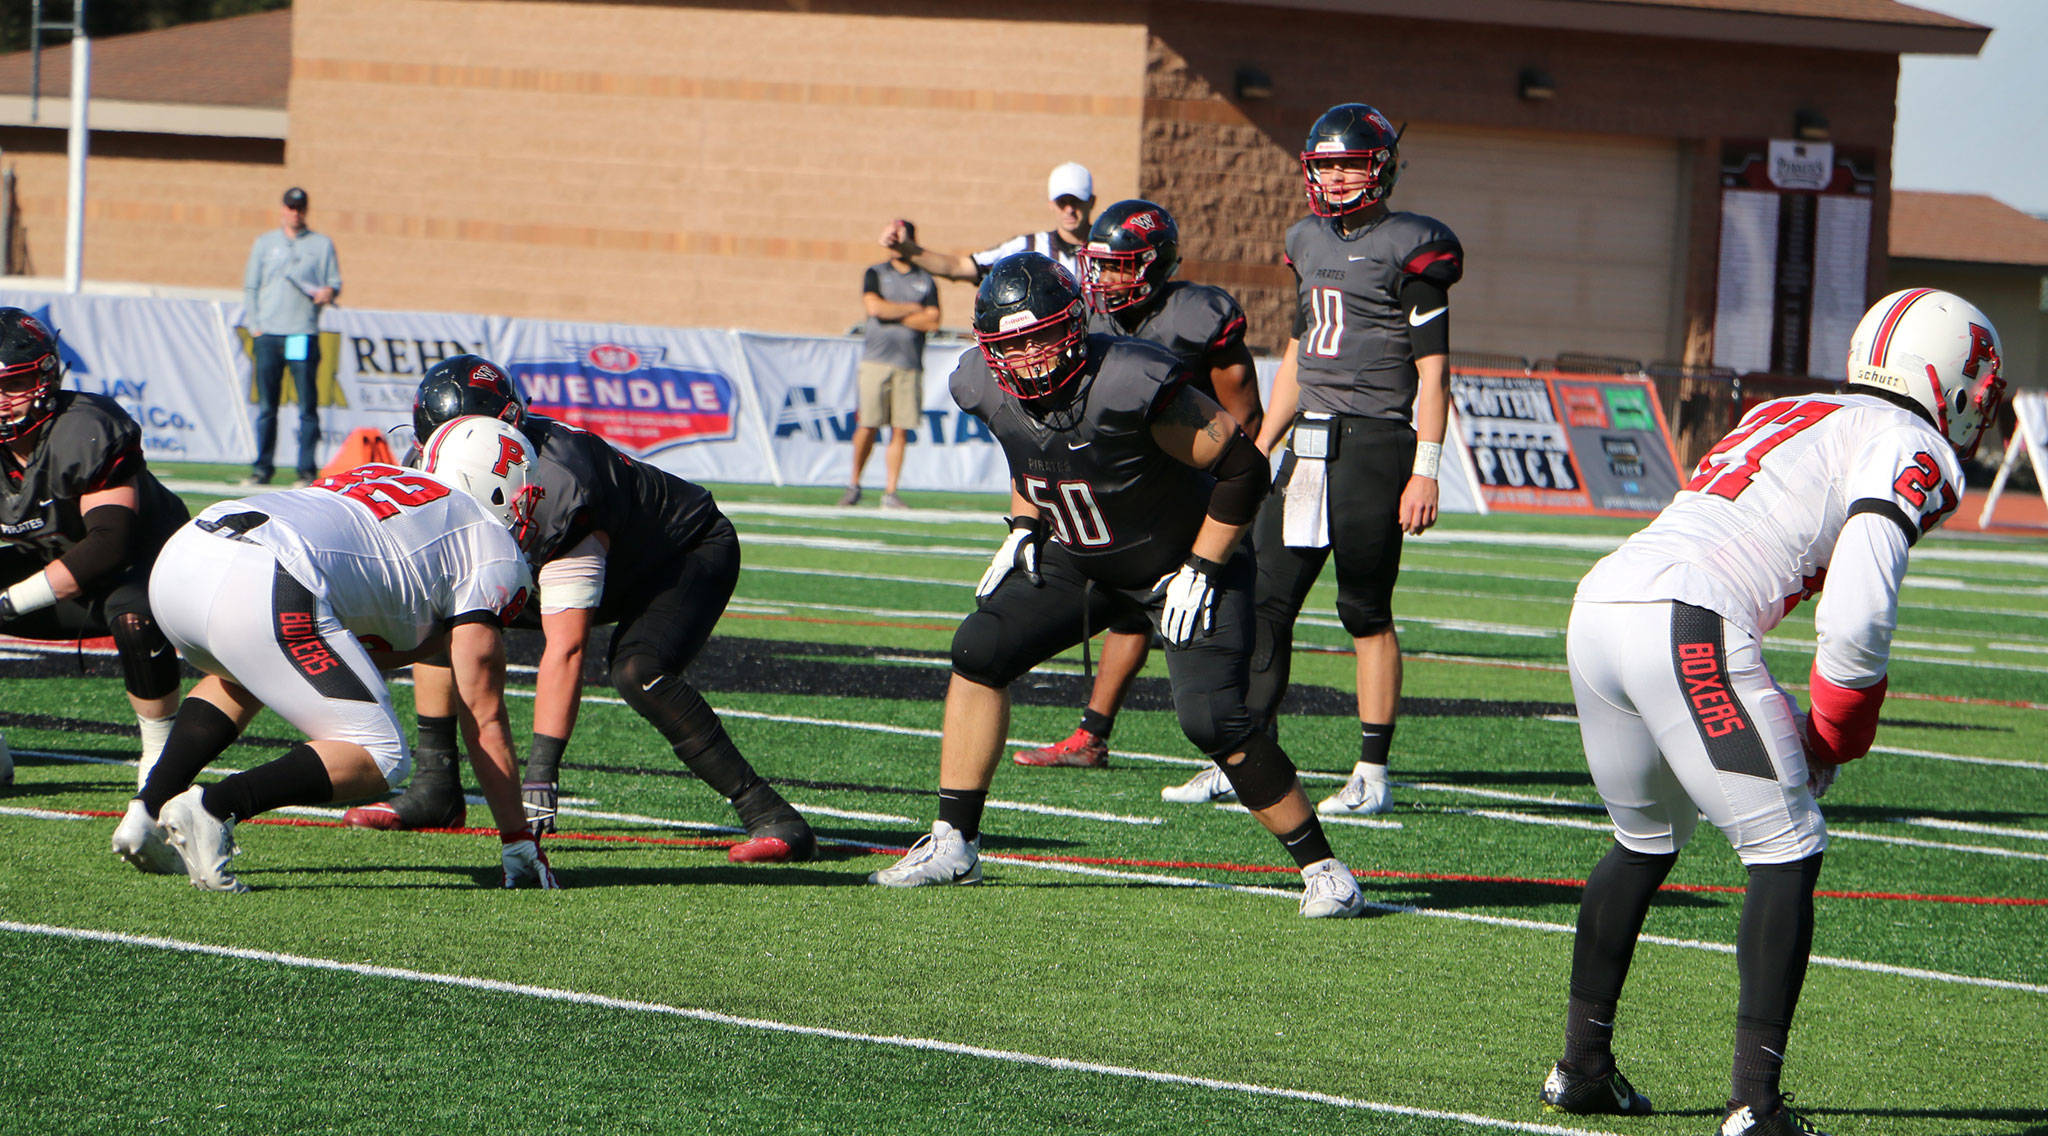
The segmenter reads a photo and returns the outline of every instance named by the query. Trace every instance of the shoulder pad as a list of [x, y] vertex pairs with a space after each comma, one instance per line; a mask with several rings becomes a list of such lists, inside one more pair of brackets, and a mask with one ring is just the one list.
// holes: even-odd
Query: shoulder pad
[[1399, 213], [1389, 220], [1402, 226], [1396, 246], [1403, 248], [1401, 267], [1404, 276], [1418, 277], [1448, 289], [1463, 277], [1463, 250], [1458, 238], [1448, 227], [1435, 219], [1421, 214]]
[[955, 402], [964, 411], [986, 421], [994, 413], [999, 403], [996, 384], [978, 347], [970, 347], [963, 351], [950, 378], [950, 390]]

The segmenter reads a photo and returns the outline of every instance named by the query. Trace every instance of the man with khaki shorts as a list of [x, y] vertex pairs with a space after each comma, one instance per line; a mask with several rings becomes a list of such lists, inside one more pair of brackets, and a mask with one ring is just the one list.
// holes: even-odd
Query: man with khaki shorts
[[864, 277], [863, 298], [867, 313], [861, 362], [858, 369], [859, 404], [850, 487], [838, 502], [843, 507], [857, 504], [861, 496], [860, 479], [881, 427], [892, 429], [886, 455], [885, 508], [906, 508], [897, 491], [908, 440], [907, 432], [918, 424], [922, 408], [922, 363], [926, 334], [939, 326], [940, 310], [936, 285], [931, 275], [900, 254], [893, 254], [889, 260], [869, 267]]

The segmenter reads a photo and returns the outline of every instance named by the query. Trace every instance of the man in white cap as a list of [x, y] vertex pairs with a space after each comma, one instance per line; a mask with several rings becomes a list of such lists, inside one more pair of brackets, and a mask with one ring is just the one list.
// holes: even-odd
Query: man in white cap
[[1079, 163], [1067, 162], [1052, 169], [1047, 182], [1048, 203], [1057, 220], [1053, 230], [1022, 234], [991, 248], [971, 254], [954, 254], [925, 249], [917, 243], [911, 226], [901, 218], [890, 222], [880, 238], [880, 244], [934, 276], [977, 284], [990, 266], [1007, 255], [1028, 250], [1048, 256], [1079, 279], [1081, 275], [1079, 251], [1087, 242], [1095, 199], [1091, 172]]

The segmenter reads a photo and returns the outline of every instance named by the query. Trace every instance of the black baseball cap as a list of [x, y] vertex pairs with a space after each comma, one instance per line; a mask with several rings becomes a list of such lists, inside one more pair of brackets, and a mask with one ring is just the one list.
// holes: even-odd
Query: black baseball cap
[[304, 189], [295, 186], [288, 189], [283, 193], [282, 202], [286, 207], [301, 210], [307, 209], [308, 204], [308, 196]]

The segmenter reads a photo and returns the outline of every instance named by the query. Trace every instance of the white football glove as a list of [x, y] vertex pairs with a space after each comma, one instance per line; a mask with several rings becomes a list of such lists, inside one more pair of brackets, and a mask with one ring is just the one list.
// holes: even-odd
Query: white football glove
[[1160, 622], [1161, 633], [1170, 645], [1183, 646], [1200, 634], [1207, 634], [1213, 630], [1213, 617], [1216, 598], [1215, 576], [1224, 566], [1192, 554], [1177, 572], [1161, 578], [1156, 587], [1164, 596]]
[[1044, 522], [1040, 517], [1020, 517], [1008, 518], [1011, 531], [992, 559], [976, 588], [977, 599], [989, 596], [1013, 570], [1022, 570], [1033, 587], [1043, 585], [1038, 566], [1039, 547], [1044, 540]]
[[1809, 788], [1812, 796], [1816, 799], [1824, 797], [1834, 783], [1842, 766], [1837, 765], [1809, 765]]
[[544, 853], [539, 846], [538, 839], [529, 829], [510, 836], [501, 836], [502, 844], [501, 859], [504, 875], [503, 888], [511, 889], [530, 884], [546, 890], [558, 889], [560, 885]]

